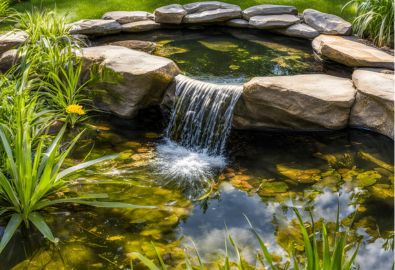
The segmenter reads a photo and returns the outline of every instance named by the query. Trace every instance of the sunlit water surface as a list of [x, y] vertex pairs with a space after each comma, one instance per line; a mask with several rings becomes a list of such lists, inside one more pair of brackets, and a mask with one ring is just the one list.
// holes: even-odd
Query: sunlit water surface
[[[77, 185], [72, 189], [79, 193], [108, 193], [111, 200], [120, 201], [143, 205], [156, 205], [158, 209], [101, 209], [72, 205], [61, 208], [48, 209], [45, 216], [51, 228], [60, 241], [57, 247], [50, 245], [35, 231], [20, 231], [0, 257], [0, 269], [130, 269], [130, 252], [138, 251], [148, 256], [154, 257], [153, 242], [168, 264], [174, 267], [183, 259], [184, 249], [190, 250], [192, 238], [205, 261], [215, 261], [218, 254], [224, 253], [224, 237], [227, 230], [234, 238], [246, 259], [253, 264], [258, 243], [250, 231], [246, 215], [268, 244], [270, 251], [280, 256], [285, 256], [288, 245], [295, 242], [297, 248], [303, 246], [295, 217], [289, 207], [311, 207], [315, 221], [324, 218], [332, 229], [336, 216], [337, 202], [340, 201], [340, 216], [345, 224], [357, 210], [357, 214], [350, 238], [355, 244], [358, 239], [364, 239], [357, 261], [362, 270], [379, 269], [390, 269], [393, 261], [392, 245], [393, 217], [393, 173], [383, 168], [383, 163], [393, 164], [393, 141], [372, 133], [353, 130], [343, 132], [299, 134], [232, 132], [230, 139], [226, 159], [218, 159], [191, 152], [163, 139], [161, 133], [163, 126], [159, 125], [158, 117], [149, 118], [145, 116], [140, 120], [119, 123], [112, 119], [112, 125], [97, 123], [81, 142], [68, 164], [78, 163], [93, 148], [90, 158], [113, 153], [121, 153], [118, 159], [93, 167], [73, 178]], [[215, 180], [216, 185], [199, 186], [192, 197], [197, 198], [205, 194], [200, 200], [186, 199], [191, 195], [182, 191], [177, 182], [187, 185], [194, 181], [188, 176], [195, 174]], [[356, 194], [360, 194], [358, 210], [351, 204]], [[173, 173], [179, 176], [176, 182], [167, 180]], [[375, 162], [366, 158], [367, 154], [376, 158]], [[216, 173], [219, 167], [225, 167], [221, 174]]]

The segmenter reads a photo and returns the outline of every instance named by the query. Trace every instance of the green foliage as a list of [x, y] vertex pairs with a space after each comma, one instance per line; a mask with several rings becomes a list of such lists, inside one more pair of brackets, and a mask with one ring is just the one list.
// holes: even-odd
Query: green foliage
[[[295, 270], [303, 269], [308, 270], [352, 270], [354, 266], [353, 264], [359, 249], [360, 244], [357, 245], [350, 257], [347, 252], [352, 245], [347, 245], [347, 238], [349, 234], [349, 229], [342, 231], [339, 221], [339, 210], [335, 228], [336, 228], [332, 238], [328, 235], [326, 223], [322, 223], [322, 228], [320, 232], [314, 229], [314, 220], [312, 220], [312, 226], [305, 224], [299, 211], [294, 209], [298, 221], [301, 234], [303, 239], [305, 251], [303, 255], [297, 256], [293, 250], [289, 251], [292, 262], [287, 260], [281, 267], [276, 265], [272, 256], [262, 238], [253, 227], [250, 221], [246, 218], [259, 244], [260, 250], [255, 256], [264, 268], [273, 270], [288, 269], [292, 265]], [[229, 233], [227, 237], [236, 256], [236, 261], [232, 261], [229, 255], [227, 241], [225, 241], [225, 255], [221, 260], [221, 264], [217, 265], [217, 269], [222, 270], [239, 269], [239, 270], [252, 268], [248, 265], [243, 258], [236, 243]], [[153, 245], [156, 255], [156, 259], [159, 265], [154, 261], [137, 252], [130, 253], [132, 257], [141, 261], [149, 270], [166, 270], [167, 268], [161, 256]], [[211, 269], [213, 268], [203, 264], [200, 256], [195, 246], [196, 254], [194, 259], [186, 255], [183, 264], [183, 269]], [[196, 265], [192, 265], [191, 261], [198, 261]], [[313, 227], [311, 233], [309, 233], [309, 227]], [[322, 243], [320, 249], [318, 243], [320, 240]], [[133, 262], [130, 267], [133, 269]]]
[[[33, 9], [33, 11], [15, 16], [15, 21], [20, 30], [25, 31], [29, 37], [26, 43], [19, 49], [20, 63], [20, 68], [23, 72], [26, 66], [29, 66], [34, 76], [43, 82], [39, 90], [43, 93], [47, 104], [49, 108], [56, 112], [57, 117], [62, 121], [70, 123], [73, 128], [77, 122], [81, 122], [87, 118], [85, 107], [91, 107], [91, 103], [88, 101], [86, 87], [88, 82], [82, 80], [82, 68], [83, 64], [80, 58], [76, 57], [76, 52], [80, 49], [79, 45], [81, 42], [72, 36], [69, 32], [69, 28], [66, 24], [66, 17], [57, 15], [57, 13], [53, 11]], [[69, 109], [77, 106], [82, 108], [77, 112]]]
[[345, 5], [347, 6], [353, 4], [357, 5], [357, 15], [353, 22], [354, 31], [358, 36], [371, 38], [378, 46], [385, 46], [394, 47], [394, 10], [395, 2], [392, 0], [352, 0]]
[[0, 17], [4, 17], [8, 15], [9, 15], [10, 11], [11, 13], [10, 6], [10, 0], [0, 0]]

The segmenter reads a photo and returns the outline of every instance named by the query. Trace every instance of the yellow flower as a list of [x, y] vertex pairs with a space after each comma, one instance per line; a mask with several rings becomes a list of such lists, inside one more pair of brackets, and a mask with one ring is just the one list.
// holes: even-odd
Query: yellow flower
[[72, 114], [85, 115], [86, 113], [83, 108], [83, 106], [75, 104], [70, 104], [72, 105], [67, 106], [66, 111], [68, 114]]

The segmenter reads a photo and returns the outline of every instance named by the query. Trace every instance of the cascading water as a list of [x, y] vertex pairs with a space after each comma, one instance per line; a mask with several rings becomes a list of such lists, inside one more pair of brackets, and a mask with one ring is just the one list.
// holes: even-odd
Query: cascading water
[[212, 84], [191, 79], [181, 75], [176, 77], [176, 101], [166, 133], [167, 137], [181, 145], [187, 148], [199, 152], [205, 152], [211, 155], [219, 155], [223, 154], [229, 132], [230, 132], [234, 107], [240, 96], [242, 91], [242, 86]]
[[157, 157], [154, 163], [157, 170], [162, 177], [168, 181], [175, 182], [180, 186], [184, 186], [188, 190], [190, 195], [191, 190], [197, 190], [214, 176], [217, 171], [223, 168], [226, 164], [226, 160], [223, 155], [225, 151], [226, 141], [231, 129], [233, 110], [242, 92], [242, 86], [213, 84], [194, 80], [182, 75], [176, 76], [176, 83], [175, 102], [168, 127], [166, 131], [166, 137], [165, 142], [157, 147]]

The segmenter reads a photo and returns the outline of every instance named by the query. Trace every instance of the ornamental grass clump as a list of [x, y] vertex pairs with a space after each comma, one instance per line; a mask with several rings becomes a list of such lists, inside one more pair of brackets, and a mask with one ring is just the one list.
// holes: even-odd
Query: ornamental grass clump
[[12, 124], [2, 118], [0, 126], [0, 148], [4, 154], [3, 166], [0, 171], [0, 217], [9, 220], [0, 242], [0, 253], [2, 252], [20, 225], [28, 227], [32, 224], [44, 237], [53, 242], [57, 241], [41, 214], [42, 210], [49, 206], [54, 206], [67, 203], [73, 203], [89, 205], [98, 207], [131, 208], [140, 208], [145, 207], [119, 202], [105, 202], [100, 199], [108, 198], [106, 194], [76, 194], [68, 192], [64, 189], [72, 185], [71, 181], [67, 180], [70, 175], [78, 171], [101, 162], [115, 158], [116, 155], [106, 156], [70, 167], [64, 168], [64, 162], [83, 133], [78, 134], [72, 141], [66, 143], [62, 141], [67, 126], [63, 126], [55, 137], [47, 135], [47, 129], [52, 122], [51, 112], [43, 108], [44, 103], [39, 92], [34, 91], [36, 84], [29, 79], [30, 74], [27, 68], [22, 76], [18, 78], [15, 83], [8, 83], [15, 88], [8, 93], [7, 102], [13, 106], [5, 106], [6, 112], [12, 120]]
[[355, 5], [356, 7], [357, 15], [354, 20], [353, 23], [354, 32], [361, 37], [366, 37], [372, 39], [375, 44], [380, 47], [385, 46], [394, 47], [394, 10], [395, 2], [392, 0], [352, 0], [344, 6]]

